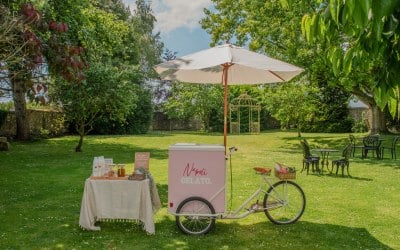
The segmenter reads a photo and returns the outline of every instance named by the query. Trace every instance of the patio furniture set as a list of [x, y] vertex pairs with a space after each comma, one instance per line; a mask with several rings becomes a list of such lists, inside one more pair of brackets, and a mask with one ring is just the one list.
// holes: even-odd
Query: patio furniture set
[[[333, 171], [336, 166], [336, 176], [340, 168], [343, 176], [345, 168], [349, 177], [349, 168], [350, 164], [349, 159], [355, 156], [356, 149], [361, 150], [361, 158], [363, 159], [367, 158], [369, 152], [372, 151], [373, 156], [377, 159], [383, 159], [385, 151], [389, 151], [392, 159], [397, 159], [397, 154], [396, 149], [399, 145], [400, 136], [395, 136], [392, 140], [389, 146], [384, 146], [383, 143], [384, 139], [378, 135], [369, 135], [362, 138], [362, 145], [357, 144], [356, 139], [353, 135], [349, 135], [349, 141], [342, 150], [341, 158], [331, 159], [331, 168], [329, 169], [329, 153], [340, 152], [338, 149], [326, 148], [318, 148], [312, 149], [306, 139], [301, 140], [300, 143], [302, 147], [303, 155], [303, 166], [301, 171], [302, 173], [305, 169], [308, 175], [311, 166], [312, 172], [316, 172], [319, 174], [323, 174], [324, 168], [325, 166], [332, 175]], [[320, 153], [320, 156], [312, 154], [312, 151]]]

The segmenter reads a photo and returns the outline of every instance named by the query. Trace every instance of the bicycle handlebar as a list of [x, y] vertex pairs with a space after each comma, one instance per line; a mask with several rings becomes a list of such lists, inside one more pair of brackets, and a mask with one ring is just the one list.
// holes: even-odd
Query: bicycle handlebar
[[234, 146], [230, 147], [229, 146], [229, 150], [231, 154], [236, 151], [239, 150]]

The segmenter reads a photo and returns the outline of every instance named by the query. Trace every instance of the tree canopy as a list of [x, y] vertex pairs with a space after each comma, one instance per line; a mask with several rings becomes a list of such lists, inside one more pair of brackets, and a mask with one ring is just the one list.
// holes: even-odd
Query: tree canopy
[[[325, 97], [318, 100], [326, 105], [319, 105], [319, 111], [315, 115], [320, 119], [313, 119], [310, 123], [326, 123], [333, 124], [342, 123], [343, 119], [337, 119], [332, 116], [325, 115], [335, 113], [338, 111], [343, 115], [342, 111], [347, 109], [348, 89], [338, 83], [337, 79], [328, 65], [324, 44], [308, 43], [302, 34], [301, 25], [301, 21], [304, 14], [312, 11], [319, 5], [314, 1], [293, 0], [291, 3], [291, 8], [284, 8], [279, 1], [267, 1], [257, 0], [253, 1], [213, 0], [214, 8], [205, 10], [205, 17], [201, 21], [202, 27], [212, 36], [212, 44], [228, 41], [240, 45], [247, 46], [251, 49], [305, 68], [304, 76], [301, 80], [302, 84], [310, 84], [310, 88], [318, 87], [320, 91], [327, 90], [329, 94], [336, 93], [343, 93], [343, 98], [334, 99]], [[315, 124], [314, 127], [326, 128], [326, 126], [322, 126]], [[351, 130], [349, 125], [345, 130]], [[337, 128], [345, 126], [338, 125]]]
[[[399, 117], [400, 111], [399, 106], [400, 94], [399, 90], [400, 82], [400, 72], [399, 68], [400, 58], [400, 43], [399, 39], [400, 29], [399, 23], [400, 11], [400, 0], [385, 1], [375, 0], [359, 0], [345, 1], [333, 0], [325, 1], [319, 0], [317, 8], [305, 15], [302, 20], [303, 33], [309, 42], [323, 41], [327, 45], [328, 57], [336, 76], [341, 76], [345, 79], [351, 79], [354, 74], [362, 76], [363, 84], [358, 81], [342, 81], [362, 92], [364, 87], [370, 89], [370, 93], [381, 109], [388, 106], [393, 117]], [[294, 1], [282, 1], [289, 10]]]
[[[153, 73], [152, 67], [160, 58], [163, 46], [158, 34], [152, 34], [155, 20], [149, 4], [143, 0], [136, 1], [137, 5], [136, 11], [132, 13], [124, 4], [122, 0], [103, 0], [99, 1], [85, 0], [73, 0], [69, 1], [57, 0], [24, 2], [26, 1], [2, 1], [0, 4], [3, 21], [0, 25], [0, 30], [8, 31], [0, 35], [1, 51], [0, 66], [6, 83], [13, 92], [13, 96], [17, 119], [17, 125], [25, 129], [17, 132], [20, 139], [27, 139], [29, 127], [26, 112], [25, 95], [34, 84], [53, 85], [54, 90], [68, 91], [64, 88], [69, 82], [71, 90], [63, 95], [57, 96], [66, 98], [70, 92], [80, 89], [86, 89], [86, 95], [75, 95], [75, 103], [79, 102], [80, 97], [82, 103], [95, 100], [97, 95], [107, 89], [107, 94], [113, 94], [117, 90], [123, 94], [126, 86], [126, 100], [132, 102], [129, 108], [121, 108], [124, 114], [117, 113], [118, 120], [109, 115], [110, 110], [104, 107], [97, 110], [96, 115], [103, 118], [106, 113], [113, 120], [123, 122], [128, 116], [138, 114], [133, 109], [137, 107], [138, 96], [151, 100], [151, 96], [146, 94], [146, 81]], [[35, 81], [30, 80], [38, 75], [34, 72], [40, 72], [50, 80], [39, 79]], [[113, 107], [113, 98], [105, 98], [108, 107]], [[13, 43], [15, 47], [7, 47], [2, 45]], [[105, 71], [111, 78], [101, 77]], [[147, 111], [151, 112], [151, 106], [145, 105]], [[95, 93], [90, 90], [97, 89], [103, 90]], [[98, 85], [97, 80], [101, 80], [102, 87]], [[142, 98], [141, 103], [149, 103]], [[40, 65], [45, 67], [38, 71]], [[129, 91], [131, 85], [134, 91]], [[97, 109], [102, 105], [96, 104]], [[135, 91], [142, 94], [135, 95]], [[144, 122], [138, 121], [129, 120], [133, 122]], [[70, 105], [67, 110], [71, 111]]]

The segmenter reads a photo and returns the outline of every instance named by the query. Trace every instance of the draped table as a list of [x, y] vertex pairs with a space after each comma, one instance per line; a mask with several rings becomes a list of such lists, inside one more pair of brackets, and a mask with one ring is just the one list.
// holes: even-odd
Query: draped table
[[94, 225], [98, 221], [107, 220], [126, 220], [141, 221], [146, 232], [150, 234], [155, 234], [155, 228], [153, 215], [161, 206], [159, 196], [155, 184], [148, 179], [137, 181], [139, 180], [115, 179], [111, 180], [107, 179], [94, 179], [88, 178], [85, 182], [80, 214], [79, 224], [83, 229], [92, 230], [100, 230], [100, 227]]

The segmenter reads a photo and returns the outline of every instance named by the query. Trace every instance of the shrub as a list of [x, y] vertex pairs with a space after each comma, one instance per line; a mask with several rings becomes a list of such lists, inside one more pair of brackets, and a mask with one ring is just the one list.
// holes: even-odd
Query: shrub
[[368, 131], [368, 127], [365, 121], [365, 115], [366, 114], [362, 113], [361, 118], [357, 120], [355, 120], [351, 130], [355, 133], [361, 133], [366, 132]]
[[96, 119], [93, 125], [93, 131], [89, 134], [142, 134], [147, 133], [151, 123], [152, 118], [153, 110], [151, 99], [151, 94], [148, 90], [144, 89], [138, 89], [137, 92], [138, 101], [137, 102], [133, 109], [129, 111], [129, 113], [126, 117], [125, 121], [114, 121], [108, 118], [108, 116], [104, 115]]

